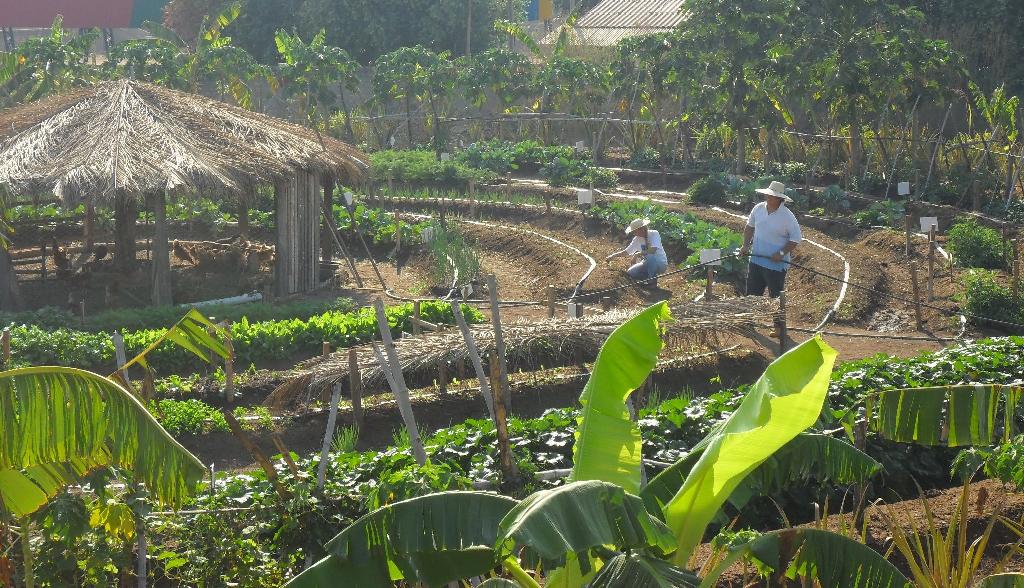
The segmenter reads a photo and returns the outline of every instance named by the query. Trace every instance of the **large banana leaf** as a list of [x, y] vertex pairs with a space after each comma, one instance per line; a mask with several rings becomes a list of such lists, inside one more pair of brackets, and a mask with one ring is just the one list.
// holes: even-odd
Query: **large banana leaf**
[[708, 524], [722, 505], [745, 478], [762, 463], [818, 419], [827, 390], [830, 375], [837, 353], [819, 337], [815, 336], [786, 353], [771, 364], [751, 388], [738, 408], [721, 427], [711, 434], [712, 438], [680, 489], [664, 509], [665, 517], [679, 544], [675, 557], [676, 565], [686, 565], [692, 551], [700, 541]]
[[491, 493], [451, 491], [418, 497], [385, 506], [360, 518], [326, 544], [328, 555], [287, 584], [292, 588], [337, 586], [343, 578], [346, 586], [357, 588], [391, 588], [396, 580], [402, 579], [434, 586], [441, 586], [458, 579], [484, 574], [498, 564], [492, 547], [499, 532], [499, 522], [518, 502], [514, 499]]
[[1024, 588], [1024, 574], [1018, 573], [1002, 573], [992, 575], [985, 578], [979, 583], [978, 588]]
[[887, 390], [878, 393], [877, 408], [873, 408], [874, 402], [869, 402], [868, 409], [871, 428], [890, 440], [931, 445], [963, 446], [968, 445], [990, 445], [994, 443], [998, 412], [1002, 404], [1004, 419], [1004, 441], [1014, 436], [1015, 426], [1014, 416], [1024, 390], [1019, 386], [1011, 386], [984, 384], [952, 386]]
[[582, 574], [589, 573], [590, 549], [606, 546], [614, 546], [621, 549], [644, 549], [663, 555], [673, 552], [675, 545], [671, 531], [659, 520], [648, 512], [640, 498], [625, 492], [620, 486], [600, 481], [583, 481], [570, 483], [555, 489], [536, 492], [519, 503], [503, 520], [495, 549], [500, 560], [510, 556], [517, 546], [526, 546], [541, 558], [548, 570], [564, 565], [568, 556], [577, 555]]
[[193, 353], [205, 361], [209, 360], [209, 352], [213, 352], [222, 358], [227, 358], [228, 350], [226, 346], [216, 335], [223, 334], [223, 330], [212, 323], [197, 310], [193, 308], [186, 313], [175, 325], [170, 328], [159, 338], [123, 366], [126, 369], [136, 363], [148, 369], [146, 355], [167, 340], [174, 343]]
[[736, 547], [727, 559], [705, 578], [701, 587], [712, 587], [730, 563], [740, 558], [757, 560], [780, 575], [793, 579], [800, 577], [816, 580], [819, 588], [902, 588], [911, 586], [909, 580], [892, 564], [881, 555], [864, 544], [839, 534], [813, 528], [793, 528], [764, 534], [746, 544]]
[[[841, 484], [862, 483], [881, 471], [881, 464], [870, 456], [843, 440], [816, 433], [801, 433], [771, 456], [744, 478], [728, 498], [729, 503], [736, 509], [741, 509], [754, 496], [776, 494], [793, 485], [812, 480], [829, 481]], [[695, 449], [651, 480], [640, 494], [650, 510], [659, 512], [675, 496], [703, 452], [704, 447]]]
[[65, 486], [75, 482], [94, 469], [108, 465], [115, 465], [131, 471], [162, 502], [175, 505], [194, 490], [204, 471], [202, 464], [167, 433], [132, 394], [112, 380], [87, 371], [61, 367], [31, 367], [0, 372], [0, 448], [0, 493], [3, 508], [17, 516], [30, 514], [42, 506]]
[[699, 578], [663, 560], [635, 553], [619, 555], [608, 561], [590, 584], [588, 588], [697, 588], [701, 582]]
[[574, 450], [574, 465], [569, 481], [599, 480], [621, 485], [628, 493], [639, 494], [641, 479], [642, 441], [640, 433], [630, 417], [626, 404], [629, 394], [642, 384], [656, 364], [658, 354], [662, 347], [659, 325], [671, 317], [667, 304], [662, 302], [646, 309], [614, 330], [600, 350], [591, 375], [580, 397], [582, 407]]

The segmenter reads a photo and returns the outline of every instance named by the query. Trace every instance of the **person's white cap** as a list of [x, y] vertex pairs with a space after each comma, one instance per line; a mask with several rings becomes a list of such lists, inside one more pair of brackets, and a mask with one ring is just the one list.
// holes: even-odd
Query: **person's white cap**
[[639, 229], [647, 226], [651, 223], [650, 219], [644, 218], [639, 218], [632, 221], [626, 229], [625, 232], [626, 234], [630, 234]]
[[782, 199], [786, 202], [793, 202], [792, 198], [785, 193], [785, 186], [782, 182], [772, 181], [767, 188], [762, 188], [754, 190], [758, 193], [777, 197]]

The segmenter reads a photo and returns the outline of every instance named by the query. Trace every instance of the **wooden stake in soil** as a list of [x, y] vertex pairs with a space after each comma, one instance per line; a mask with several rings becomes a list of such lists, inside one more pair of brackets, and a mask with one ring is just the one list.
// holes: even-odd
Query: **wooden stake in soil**
[[328, 357], [331, 353], [331, 349], [330, 342], [326, 341], [322, 341], [322, 357], [324, 358]]
[[779, 297], [779, 321], [777, 327], [780, 350], [780, 355], [786, 352], [787, 348], [787, 333], [786, 310], [786, 290], [781, 290]]
[[714, 267], [709, 265], [707, 268], [707, 272], [705, 292], [705, 299], [710, 300], [714, 297], [713, 292], [713, 287], [715, 276], [715, 271]]
[[555, 288], [552, 284], [546, 287], [546, 298], [547, 304], [548, 318], [553, 318], [555, 315]]
[[[507, 365], [505, 355], [505, 344], [502, 332], [500, 317], [500, 305], [496, 278], [494, 274], [488, 274], [487, 279], [487, 283], [490, 297], [492, 316], [492, 326], [495, 334], [494, 347], [497, 354], [500, 380], [504, 389], [508, 390], [508, 382]], [[505, 407], [507, 411], [511, 411], [511, 394], [504, 395]]]
[[1012, 270], [1011, 268], [1012, 276], [1012, 283], [1011, 287], [1012, 293], [1012, 297], [1015, 301], [1018, 297], [1019, 289], [1019, 262], [1017, 250], [1017, 241], [1015, 240], [1011, 242], [1012, 250], [1011, 258]]
[[498, 445], [503, 482], [507, 484], [518, 484], [520, 478], [518, 469], [512, 454], [510, 446], [505, 406], [508, 403], [502, 382], [501, 363], [500, 356], [492, 349], [489, 355], [489, 361], [491, 380], [491, 387], [494, 399], [496, 429], [498, 440]]
[[80, 322], [82, 327], [86, 326], [85, 325], [86, 319], [86, 310], [85, 299], [79, 301], [80, 317]]
[[363, 421], [363, 412], [361, 400], [362, 390], [362, 384], [361, 377], [356, 349], [351, 347], [348, 351], [349, 373], [349, 389], [352, 406], [353, 422], [358, 431], [362, 429]]
[[417, 321], [421, 320], [421, 300], [413, 300], [413, 314], [414, 320], [410, 322], [412, 322], [412, 334], [417, 337], [421, 332], [421, 328]]
[[904, 216], [905, 224], [905, 254], [907, 258], [910, 258], [912, 254], [912, 216], [908, 214]]
[[929, 231], [928, 267], [928, 279], [927, 288], [928, 302], [934, 301], [935, 258], [937, 242], [936, 244], [936, 235], [935, 226], [931, 224]]
[[320, 455], [320, 461], [318, 465], [317, 482], [317, 490], [322, 489], [325, 479], [327, 463], [332, 440], [334, 436], [338, 407], [340, 401], [341, 389], [341, 383], [333, 385], [332, 394], [328, 419]]
[[2, 343], [3, 362], [5, 366], [10, 364], [11, 356], [11, 340], [10, 329], [9, 327], [5, 327], [0, 338], [0, 343]]
[[261, 467], [279, 495], [284, 500], [288, 500], [291, 496], [288, 490], [283, 486], [278, 478], [276, 470], [268, 459], [243, 429], [230, 409], [224, 408], [221, 411], [233, 435], [238, 439], [253, 458]]
[[606, 296], [601, 298], [601, 306], [603, 311], [606, 312], [610, 311], [612, 307], [612, 301], [611, 297]]
[[123, 370], [123, 366], [127, 363], [123, 337], [118, 331], [115, 331], [111, 337], [115, 350], [116, 370], [121, 376], [127, 382], [127, 375]]
[[923, 324], [922, 313], [920, 303], [920, 296], [918, 278], [918, 270], [916, 262], [911, 261], [910, 266], [911, 280], [912, 284], [914, 305], [916, 330], [921, 332], [923, 329]]
[[446, 361], [442, 359], [437, 361], [438, 369], [438, 393], [443, 395], [448, 393], [447, 382], [448, 377], [447, 372], [447, 365]]
[[47, 258], [47, 248], [45, 243], [43, 243], [40, 248], [41, 254], [41, 279], [44, 283], [47, 278], [46, 260]]
[[422, 466], [426, 461], [426, 454], [415, 422], [408, 391], [401, 368], [401, 364], [395, 348], [382, 301], [377, 298], [374, 303], [378, 325], [387, 358], [374, 346], [375, 351], [386, 376], [390, 375], [389, 380], [398, 405], [409, 435], [411, 447], [418, 463]]
[[278, 432], [274, 431], [271, 435], [271, 439], [277, 449], [288, 466], [293, 475], [299, 475], [299, 469], [291, 455], [290, 451], [288, 450]]
[[462, 313], [459, 303], [453, 301], [451, 304], [455, 320], [463, 335], [467, 350], [467, 354], [473, 366], [477, 378], [479, 382], [480, 391], [487, 407], [490, 419], [495, 420], [495, 410], [490, 390], [484, 370], [478, 348], [473, 338], [466, 321]]
[[227, 351], [227, 357], [225, 360], [225, 401], [230, 404], [234, 401], [235, 391], [234, 351], [232, 342], [230, 336], [230, 323], [225, 323], [225, 330], [226, 335], [225, 340], [225, 344]]

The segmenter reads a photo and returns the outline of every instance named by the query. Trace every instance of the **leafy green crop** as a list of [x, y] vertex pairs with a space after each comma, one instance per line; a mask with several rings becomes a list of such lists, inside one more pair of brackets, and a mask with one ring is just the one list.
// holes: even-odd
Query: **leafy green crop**
[[948, 246], [958, 264], [964, 267], [995, 269], [1004, 268], [1004, 244], [999, 232], [994, 229], [982, 225], [971, 217], [958, 222], [950, 228], [948, 235]]

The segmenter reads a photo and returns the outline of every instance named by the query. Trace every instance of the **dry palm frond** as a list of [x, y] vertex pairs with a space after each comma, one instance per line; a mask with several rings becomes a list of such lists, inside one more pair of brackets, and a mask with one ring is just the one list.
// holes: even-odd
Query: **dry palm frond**
[[[641, 309], [608, 312], [583, 319], [552, 319], [503, 325], [507, 362], [511, 370], [593, 361], [608, 335]], [[689, 348], [717, 344], [716, 335], [721, 332], [748, 334], [754, 327], [771, 321], [773, 303], [762, 298], [749, 298], [686, 304], [672, 309], [675, 320], [668, 325], [664, 336], [670, 345]], [[318, 398], [333, 385], [348, 383], [349, 367], [347, 349], [336, 353], [300, 364], [291, 377], [275, 390], [264, 403], [280, 411]], [[397, 339], [395, 345], [403, 373], [409, 378], [429, 381], [434, 377], [439, 363], [454, 364], [468, 361], [468, 353], [461, 333], [455, 329], [416, 337]], [[370, 345], [355, 347], [363, 385], [370, 389], [379, 388], [387, 381]], [[489, 325], [471, 326], [471, 331], [483, 357], [494, 347], [494, 333]]]
[[131, 80], [106, 82], [0, 112], [0, 184], [19, 191], [52, 191], [67, 201], [93, 197], [110, 200], [121, 194], [141, 195], [175, 188], [193, 192], [243, 191], [255, 183], [270, 183], [292, 177], [298, 169], [316, 173], [328, 173], [345, 182], [358, 181], [368, 167], [367, 157], [350, 145], [296, 125], [208, 98]]

